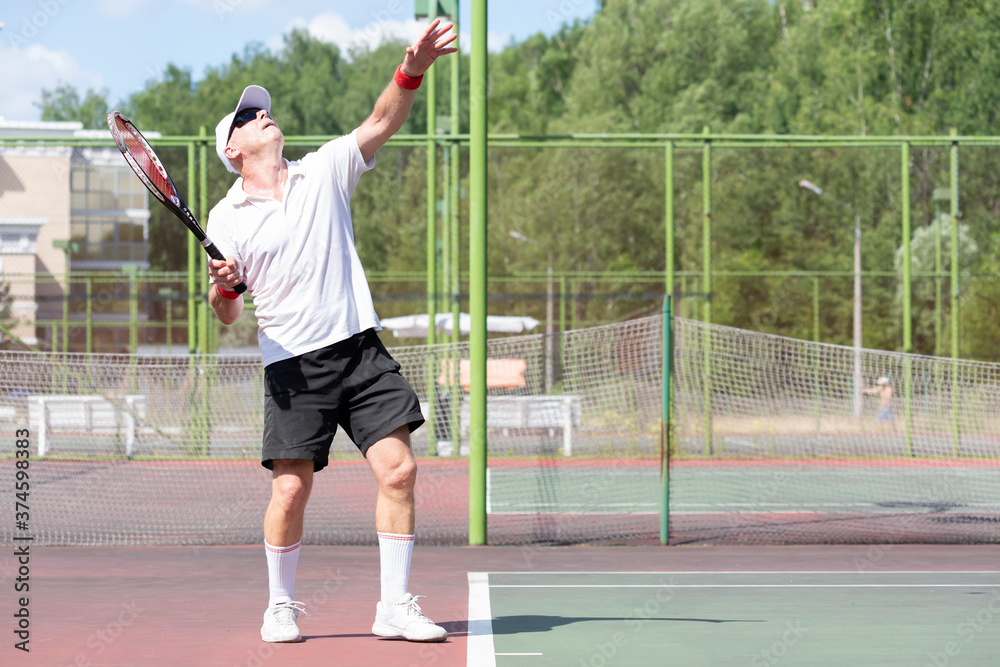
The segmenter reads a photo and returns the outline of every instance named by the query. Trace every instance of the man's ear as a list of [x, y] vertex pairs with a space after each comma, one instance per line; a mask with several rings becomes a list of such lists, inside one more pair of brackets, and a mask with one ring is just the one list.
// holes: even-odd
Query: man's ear
[[224, 153], [228, 159], [232, 162], [237, 158], [241, 156], [241, 151], [230, 142], [224, 149]]

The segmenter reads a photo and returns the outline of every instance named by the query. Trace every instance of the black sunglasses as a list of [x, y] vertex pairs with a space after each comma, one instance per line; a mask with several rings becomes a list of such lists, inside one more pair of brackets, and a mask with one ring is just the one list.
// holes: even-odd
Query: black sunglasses
[[[243, 127], [247, 123], [257, 118], [257, 115], [261, 108], [250, 107], [242, 110], [235, 115], [233, 122], [230, 128], [227, 140], [230, 139], [234, 129]], [[268, 112], [265, 112], [266, 117], [273, 119]]]

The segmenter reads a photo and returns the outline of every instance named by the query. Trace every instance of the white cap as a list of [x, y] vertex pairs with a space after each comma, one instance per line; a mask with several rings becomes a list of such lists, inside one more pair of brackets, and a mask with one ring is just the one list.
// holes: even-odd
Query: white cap
[[888, 384], [888, 378], [884, 376], [878, 378], [877, 383], [879, 385], [883, 385]]
[[231, 127], [237, 113], [244, 109], [253, 107], [265, 109], [270, 115], [271, 99], [267, 90], [260, 86], [250, 85], [245, 88], [234, 111], [223, 118], [216, 127], [216, 152], [229, 172], [238, 174], [239, 173], [233, 166], [229, 159], [225, 156], [224, 151], [228, 143]]

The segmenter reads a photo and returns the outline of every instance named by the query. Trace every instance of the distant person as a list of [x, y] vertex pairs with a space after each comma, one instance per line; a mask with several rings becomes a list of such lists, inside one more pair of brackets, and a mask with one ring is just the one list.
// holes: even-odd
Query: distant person
[[876, 382], [876, 387], [872, 388], [865, 388], [863, 393], [870, 394], [877, 394], [880, 398], [880, 403], [876, 416], [876, 420], [881, 423], [892, 424], [894, 420], [892, 405], [893, 390], [888, 378], [882, 375]]
[[339, 425], [354, 442], [371, 467], [378, 487], [374, 521], [380, 548], [381, 592], [372, 629], [374, 635], [424, 642], [445, 641], [448, 632], [426, 617], [407, 588], [415, 529], [414, 494], [417, 467], [410, 445], [410, 433], [423, 423], [418, 398], [375, 333], [380, 328], [370, 291], [355, 245], [350, 199], [362, 174], [374, 167], [375, 152], [401, 128], [409, 113], [423, 74], [439, 56], [454, 53], [451, 25], [435, 20], [411, 46], [367, 119], [350, 134], [333, 140], [296, 162], [283, 158], [284, 137], [272, 115], [270, 93], [258, 86], [247, 86], [236, 107], [216, 127], [216, 151], [228, 170], [241, 176], [209, 214], [208, 231], [227, 260], [209, 260], [209, 302], [218, 318], [227, 325], [237, 321], [245, 301], [232, 290], [244, 281], [255, 306], [264, 372], [264, 415], [262, 465], [272, 471], [272, 494], [263, 520], [270, 595], [260, 635], [265, 642], [301, 642], [297, 618], [306, 605], [294, 599], [294, 582], [303, 531], [303, 518], [315, 474], [327, 466], [330, 446]]

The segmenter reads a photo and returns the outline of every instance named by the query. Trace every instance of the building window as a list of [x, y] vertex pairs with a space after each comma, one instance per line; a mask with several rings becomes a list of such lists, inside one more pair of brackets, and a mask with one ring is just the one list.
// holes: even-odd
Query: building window
[[36, 236], [25, 233], [5, 233], [0, 233], [0, 254], [34, 254], [36, 250]]
[[148, 192], [127, 166], [74, 163], [71, 172], [71, 238], [79, 245], [70, 258], [80, 267], [147, 262], [146, 245], [148, 233]]

